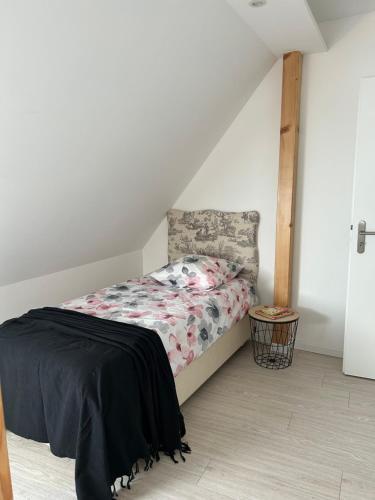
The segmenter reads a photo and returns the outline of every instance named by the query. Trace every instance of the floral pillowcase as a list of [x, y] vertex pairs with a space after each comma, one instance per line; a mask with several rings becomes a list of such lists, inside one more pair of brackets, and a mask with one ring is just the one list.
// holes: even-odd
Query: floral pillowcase
[[233, 279], [243, 269], [242, 265], [237, 263], [218, 258], [199, 255], [188, 255], [179, 259], [164, 266], [160, 269], [147, 275], [162, 284], [179, 288], [184, 288], [206, 290], [211, 290]]

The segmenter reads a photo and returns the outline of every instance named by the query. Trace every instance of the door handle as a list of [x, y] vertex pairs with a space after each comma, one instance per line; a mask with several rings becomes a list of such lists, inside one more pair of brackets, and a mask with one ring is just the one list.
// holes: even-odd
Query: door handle
[[358, 223], [357, 249], [357, 253], [364, 253], [365, 251], [365, 242], [366, 236], [373, 235], [375, 235], [375, 231], [366, 231], [366, 221], [362, 220]]

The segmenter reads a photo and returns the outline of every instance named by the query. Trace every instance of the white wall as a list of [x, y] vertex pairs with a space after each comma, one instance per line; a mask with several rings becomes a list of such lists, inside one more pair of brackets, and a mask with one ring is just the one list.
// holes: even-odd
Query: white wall
[[68, 299], [77, 297], [115, 283], [141, 275], [142, 271], [142, 254], [140, 250], [108, 259], [44, 276], [16, 283], [11, 285], [0, 287], [0, 324], [7, 319], [20, 315], [32, 308], [46, 306], [54, 306]]
[[177, 198], [273, 63], [274, 57], [265, 45], [224, 0], [31, 0], [12, 0], [0, 4], [0, 286], [78, 266], [142, 248], [167, 209]]
[[[251, 210], [258, 210], [262, 216], [259, 230], [260, 258], [259, 289], [261, 297], [264, 302], [272, 301], [274, 258], [275, 219], [276, 207], [278, 163], [281, 86], [281, 61], [278, 61], [270, 71], [211, 154], [177, 201], [174, 207], [189, 210], [211, 208], [236, 211]], [[167, 225], [165, 219], [143, 249], [143, 268], [146, 273], [164, 264], [167, 260]]]
[[350, 231], [352, 194], [359, 87], [361, 77], [375, 75], [375, 13], [362, 16], [324, 23], [320, 26], [330, 48], [327, 53], [307, 56], [304, 62], [302, 95], [301, 140], [296, 230], [294, 289], [294, 301], [304, 315], [299, 334], [299, 341], [305, 348], [342, 355], [343, 344]]
[[[295, 256], [293, 305], [299, 309], [302, 317], [297, 342], [298, 346], [312, 351], [342, 356], [351, 212], [352, 187], [359, 83], [361, 77], [375, 74], [375, 13], [364, 16], [324, 23], [321, 27], [330, 48], [327, 53], [309, 55], [304, 57], [300, 138], [300, 153], [296, 215]], [[279, 60], [265, 78], [176, 203], [176, 208], [189, 209], [212, 208], [232, 210], [258, 209], [261, 215], [259, 240], [260, 254], [259, 292], [264, 303], [272, 300], [274, 259], [276, 198], [279, 141], [278, 136], [280, 113], [281, 64]], [[166, 225], [164, 220], [143, 250], [144, 271], [148, 272], [166, 261]]]

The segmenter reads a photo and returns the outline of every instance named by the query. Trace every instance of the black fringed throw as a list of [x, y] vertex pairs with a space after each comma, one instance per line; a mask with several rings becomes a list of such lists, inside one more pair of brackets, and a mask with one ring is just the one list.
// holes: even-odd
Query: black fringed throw
[[0, 377], [4, 402], [6, 426], [11, 431], [23, 437], [42, 442], [49, 442], [54, 455], [76, 459], [76, 491], [79, 500], [106, 500], [112, 498], [111, 486], [117, 478], [127, 475], [130, 480], [134, 477], [133, 467], [139, 459], [145, 459], [147, 469], [160, 450], [173, 457], [175, 451], [189, 451], [181, 441], [185, 431], [183, 418], [180, 412], [173, 376], [166, 352], [157, 333], [134, 325], [100, 319], [72, 311], [55, 308], [34, 309], [19, 318], [7, 321], [0, 328]]

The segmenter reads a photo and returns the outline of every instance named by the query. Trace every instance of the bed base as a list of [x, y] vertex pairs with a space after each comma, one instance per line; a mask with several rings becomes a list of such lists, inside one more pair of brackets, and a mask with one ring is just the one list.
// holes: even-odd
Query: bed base
[[175, 379], [176, 388], [180, 406], [205, 382], [241, 347], [249, 340], [250, 335], [248, 315], [235, 325], [229, 330], [219, 339], [202, 355], [181, 371]]

